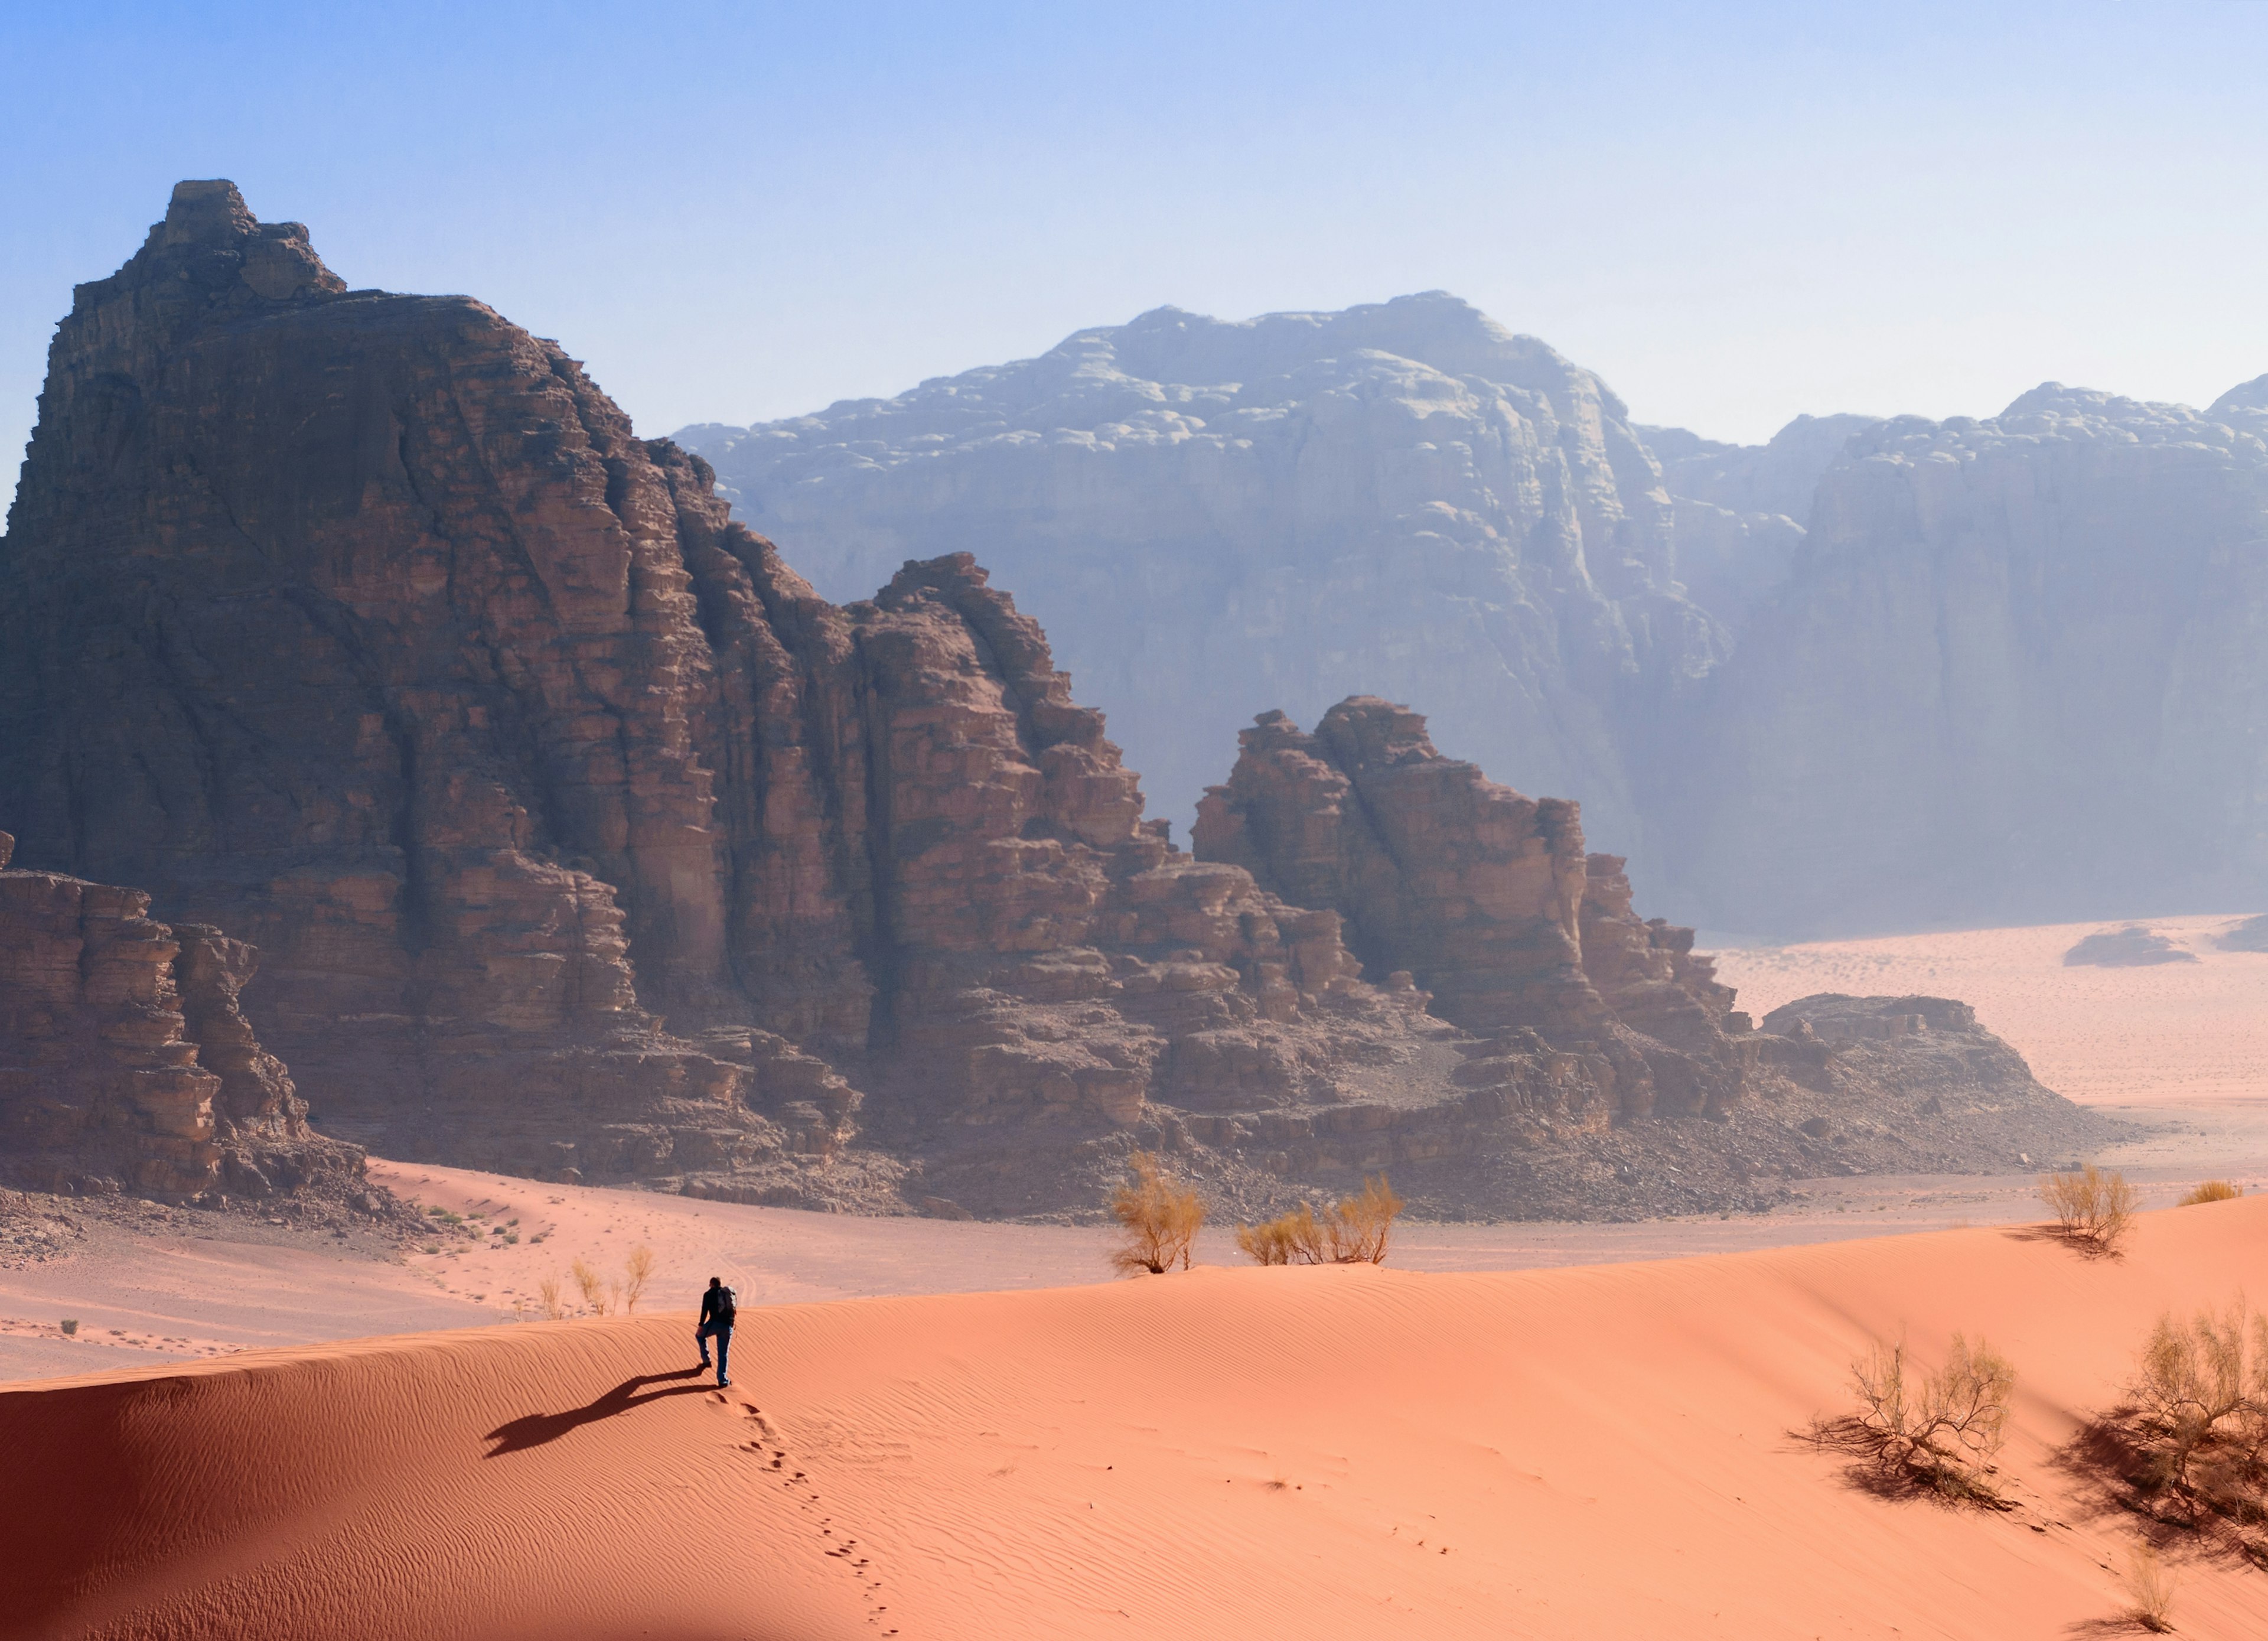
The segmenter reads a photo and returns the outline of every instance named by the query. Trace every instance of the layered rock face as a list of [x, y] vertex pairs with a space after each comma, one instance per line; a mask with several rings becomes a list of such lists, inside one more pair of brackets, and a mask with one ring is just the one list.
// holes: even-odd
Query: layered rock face
[[[1793, 1166], [1791, 1115], [1872, 1098], [1822, 1044], [1748, 1033], [1683, 931], [1636, 919], [1619, 858], [1587, 854], [1573, 805], [1529, 801], [1433, 753], [1421, 721], [1381, 702], [1349, 702], [1313, 738], [1264, 722], [1228, 791], [1216, 860], [1178, 853], [1039, 629], [965, 553], [902, 564], [872, 599], [829, 603], [730, 515], [705, 463], [666, 441], [643, 441], [571, 360], [472, 300], [346, 290], [293, 224], [259, 224], [226, 183], [184, 184], [144, 247], [63, 321], [0, 563], [0, 811], [33, 866], [144, 887], [167, 923], [218, 925], [265, 953], [255, 980], [241, 946], [202, 931], [135, 973], [131, 1027], [94, 1023], [144, 1056], [78, 1133], [142, 1132], [115, 1166], [195, 1171], [283, 1085], [232, 1004], [236, 991], [330, 1132], [406, 1157], [836, 1208], [1040, 1212], [1089, 1203], [1133, 1144], [1172, 1151], [1230, 1207], [1278, 1204], [1306, 1181], [1391, 1166], [1438, 1211], [1532, 1211], [1612, 1151], [1636, 1205], [1708, 1137], [1663, 1117], [1758, 1124], [1765, 1172]], [[1425, 367], [1371, 344], [1440, 320], [1423, 304], [1374, 313], [1328, 342], [1378, 394], [1322, 392], [1305, 455], [1276, 440], [1264, 394], [1217, 455], [1254, 482], [1284, 461], [1320, 517], [1423, 473], [1487, 471], [1513, 500], [1471, 530], [1485, 606], [1513, 584], [1558, 673], [1529, 674], [1539, 714], [1564, 725], [1683, 678], [1717, 638], [1661, 582], [1660, 507], [1602, 389], [1535, 346], [1481, 327]], [[1296, 376], [1322, 320], [1219, 327], [1154, 323], [1157, 380], [1218, 380], [1222, 345]], [[1339, 414], [1451, 439], [1351, 477], [1325, 430]], [[91, 934], [85, 893], [48, 916], [39, 950], [158, 948], [134, 901]], [[26, 1130], [11, 1152], [56, 1152]]]
[[315, 1135], [285, 1067], [257, 1041], [237, 1004], [257, 964], [252, 948], [206, 925], [171, 927], [149, 917], [146, 894], [47, 872], [8, 869], [14, 840], [0, 832], [0, 1174], [18, 1187], [50, 1192], [129, 1191], [145, 1196], [207, 1198], [215, 1191], [258, 1197], [313, 1185], [336, 1192], [358, 1184], [364, 1166], [359, 1150]]
[[1171, 308], [1076, 335], [1039, 358], [930, 382], [894, 400], [842, 402], [817, 415], [750, 428], [690, 427], [674, 437], [715, 465], [725, 495], [834, 597], [856, 597], [912, 556], [972, 550], [1042, 620], [1090, 701], [1103, 709], [1165, 814], [1185, 817], [1216, 772], [1207, 756], [1261, 703], [1279, 702], [1305, 717], [1359, 689], [1425, 701], [1452, 742], [1531, 789], [1580, 791], [1597, 826], [1634, 845], [1653, 729], [1664, 705], [1721, 654], [1722, 631], [1675, 587], [1671, 504], [1618, 400], [1591, 373], [1440, 292], [1332, 313], [1287, 313], [1228, 324]]
[[1040, 633], [965, 556], [908, 566], [873, 600], [831, 606], [729, 517], [704, 466], [663, 442], [644, 443], [571, 361], [470, 299], [347, 291], [291, 224], [259, 224], [228, 184], [189, 184], [121, 274], [82, 289], [55, 342], [40, 421], [0, 562], [0, 802], [36, 862], [145, 884], [169, 916], [212, 918], [263, 947], [259, 1017], [334, 1130], [397, 1154], [855, 1206], [896, 1202], [903, 1165], [854, 1145], [858, 1081], [893, 1097], [893, 1135], [1051, 1114], [1123, 1128], [1158, 1088], [1198, 1100], [1327, 1084], [1341, 1036], [1403, 1033], [1401, 1003], [1359, 998], [1334, 914], [1279, 906], [1241, 874], [1172, 852], [1093, 710], [1075, 705]]
[[1859, 430], [1820, 476], [1806, 541], [1789, 576], [1743, 628], [1737, 650], [1701, 692], [1677, 772], [1689, 824], [1659, 835], [1681, 905], [1718, 927], [1800, 934], [1948, 923], [2060, 921], [2256, 902], [2268, 878], [2268, 414], [2249, 386], [2202, 412], [2048, 385], [1987, 421], [1898, 419]]
[[1244, 732], [1231, 779], [1207, 792], [1194, 838], [1199, 856], [1246, 866], [1266, 889], [1340, 912], [1368, 978], [1414, 985], [1432, 1012], [1459, 1026], [1450, 1082], [1464, 1092], [1461, 1141], [1437, 1166], [1477, 1201], [1518, 1199], [1528, 1211], [1589, 1216], [1746, 1200], [1774, 1176], [1874, 1167], [1971, 1167], [1981, 1153], [2014, 1166], [2023, 1154], [2084, 1151], [2110, 1129], [2039, 1085], [2017, 1056], [1960, 1004], [1940, 999], [1809, 997], [1775, 1012], [1758, 1033], [1685, 929], [1638, 916], [1622, 857], [1587, 852], [1576, 804], [1527, 798], [1434, 749], [1421, 716], [1379, 698], [1354, 697], [1331, 709], [1310, 734], [1274, 711]]
[[[0, 556], [0, 800], [29, 862], [146, 886], [168, 916], [219, 923], [266, 952], [259, 1018], [335, 1132], [414, 1157], [449, 1138], [456, 1158], [500, 1166], [628, 1174], [742, 1166], [840, 1145], [854, 1099], [838, 1076], [752, 1027], [776, 1019], [861, 1030], [862, 982], [839, 962], [841, 905], [794, 898], [820, 798], [792, 777], [808, 750], [792, 714], [723, 734], [712, 703], [788, 688], [748, 570], [716, 542], [725, 518], [683, 457], [656, 459], [571, 362], [471, 300], [351, 292], [317, 260], [298, 224], [259, 224], [229, 184], [184, 184], [147, 243], [116, 276], [82, 288], [54, 343], [40, 419]], [[677, 1010], [701, 1040], [661, 1034], [641, 997]], [[774, 940], [778, 920], [821, 929], [811, 941]]]
[[1622, 857], [1587, 852], [1578, 805], [1564, 799], [1530, 799], [1434, 748], [1421, 715], [1375, 697], [1352, 697], [1330, 709], [1310, 735], [1275, 710], [1241, 735], [1241, 754], [1228, 783], [1208, 790], [1193, 838], [1198, 856], [1246, 866], [1263, 886], [1288, 898], [1338, 910], [1371, 980], [1406, 970], [1439, 1016], [1501, 1047], [1464, 1071], [1469, 1085], [1489, 1062], [1528, 1056], [1543, 1041], [1592, 1057], [1599, 1115], [1626, 1118], [1723, 1109], [1743, 1096], [1760, 1066], [1755, 1052], [1728, 1035], [1733, 992], [1715, 982], [1710, 960], [1693, 955], [1693, 931], [1638, 918]]

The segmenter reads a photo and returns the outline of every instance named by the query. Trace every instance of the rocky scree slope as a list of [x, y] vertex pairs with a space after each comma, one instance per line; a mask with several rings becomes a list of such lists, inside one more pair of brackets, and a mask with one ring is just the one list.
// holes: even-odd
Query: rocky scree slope
[[1668, 703], [1723, 654], [1725, 633], [1675, 585], [1672, 504], [1621, 403], [1594, 375], [1442, 292], [1328, 313], [1278, 313], [1231, 324], [1169, 307], [1074, 335], [1040, 357], [930, 381], [895, 399], [843, 401], [814, 415], [747, 428], [695, 426], [673, 436], [716, 467], [723, 493], [834, 597], [874, 586], [908, 556], [972, 550], [1041, 618], [1169, 816], [1187, 817], [1216, 770], [1209, 757], [1259, 704], [1273, 701], [1306, 717], [1358, 690], [1426, 702], [1449, 740], [1528, 789], [1580, 792], [1597, 827], [1636, 849], [1655, 732]]
[[[38, 426], [0, 557], [0, 806], [40, 866], [144, 885], [163, 916], [217, 923], [267, 953], [245, 1003], [333, 1131], [393, 1155], [768, 1201], [867, 1209], [1047, 1212], [1087, 1204], [1137, 1143], [1171, 1150], [1227, 1203], [1266, 1205], [1365, 1168], [1431, 1171], [1441, 1211], [1520, 1211], [1523, 1177], [1465, 1166], [1677, 1109], [1721, 1117], [1803, 1084], [1723, 1031], [1729, 1003], [1670, 932], [1636, 924], [1611, 870], [1594, 891], [1572, 805], [1558, 840], [1613, 931], [1577, 929], [1601, 1010], [1578, 1022], [1596, 1051], [1501, 1038], [1530, 980], [1495, 985], [1502, 1016], [1457, 1015], [1491, 988], [1440, 961], [1445, 1019], [1405, 968], [1371, 975], [1343, 933], [1429, 950], [1421, 925], [1452, 904], [1297, 903], [1240, 865], [1174, 850], [1094, 710], [1075, 703], [1040, 630], [966, 554], [903, 564], [872, 599], [829, 604], [729, 514], [704, 463], [666, 441], [643, 441], [571, 359], [468, 298], [348, 291], [291, 224], [258, 224], [227, 183], [189, 183], [121, 273], [83, 288], [55, 339]], [[1543, 510], [1569, 528], [1595, 517], [1642, 570], [1651, 535], [1625, 536], [1594, 483]], [[1666, 593], [1587, 608], [1609, 628], [1642, 605], [1685, 619]], [[1631, 1201], [1662, 1175], [1633, 1164]]]

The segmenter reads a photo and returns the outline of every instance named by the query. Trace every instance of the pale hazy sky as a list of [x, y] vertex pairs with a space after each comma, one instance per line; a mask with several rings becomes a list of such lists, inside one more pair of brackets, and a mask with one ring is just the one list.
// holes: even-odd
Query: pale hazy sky
[[2268, 13], [2259, 0], [2037, 5], [983, 4], [0, 4], [0, 496], [30, 426], [48, 335], [76, 282], [106, 276], [134, 249], [179, 177], [232, 177], [262, 218], [305, 220], [328, 263], [355, 285], [472, 292], [581, 357], [650, 435], [696, 420], [753, 421], [1044, 350], [1071, 331], [1167, 303], [1230, 318], [1447, 288], [1600, 372], [1642, 419], [1753, 441], [1802, 410], [1987, 415], [2045, 378], [2199, 404], [2268, 368]]

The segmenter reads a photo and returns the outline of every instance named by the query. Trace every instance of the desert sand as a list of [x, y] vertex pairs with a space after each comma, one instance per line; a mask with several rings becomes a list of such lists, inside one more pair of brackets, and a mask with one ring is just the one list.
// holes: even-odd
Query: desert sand
[[2102, 1106], [2198, 1105], [2268, 1100], [2268, 953], [2222, 950], [2216, 938], [2241, 920], [2233, 915], [2146, 920], [2144, 924], [2198, 960], [2139, 968], [2066, 967], [2063, 956], [2086, 937], [2129, 926], [2113, 922], [2004, 928], [1762, 948], [1719, 950], [1718, 975], [1739, 990], [1739, 1005], [1758, 1018], [1796, 997], [1823, 991], [1881, 995], [1918, 993], [1958, 998], [1973, 1004], [1984, 1023], [2019, 1049], [2041, 1082], [2080, 1103]]
[[[2092, 1259], [2024, 1230], [1986, 1228], [1660, 1262], [1513, 1273], [1224, 1269], [1082, 1288], [801, 1304], [745, 1311], [729, 1394], [692, 1374], [688, 1315], [525, 1324], [291, 1350], [0, 1389], [0, 1445], [39, 1485], [0, 1500], [1, 1605], [25, 1636], [191, 1637], [1224, 1637], [2073, 1636], [2124, 1633], [2115, 1566], [2136, 1528], [2057, 1461], [2082, 1410], [2110, 1402], [2153, 1317], [2261, 1285], [2268, 1200], [2145, 1215], [2121, 1259]], [[1933, 1358], [1955, 1328], [1988, 1334], [2021, 1374], [2002, 1478], [2016, 1507], [2000, 1514], [1877, 1496], [1796, 1431], [1846, 1405], [1846, 1366], [1870, 1338], [1899, 1335]], [[2225, 1561], [2182, 1560], [2177, 1623], [2191, 1637], [2257, 1636], [2268, 1630], [2268, 1578]]]

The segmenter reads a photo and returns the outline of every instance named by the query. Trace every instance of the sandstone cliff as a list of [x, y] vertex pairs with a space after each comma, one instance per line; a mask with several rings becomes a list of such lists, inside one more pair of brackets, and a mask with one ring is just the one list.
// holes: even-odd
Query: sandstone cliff
[[129, 1191], [141, 1196], [210, 1200], [216, 1193], [262, 1197], [309, 1186], [335, 1196], [358, 1188], [364, 1164], [359, 1150], [314, 1135], [286, 1068], [257, 1041], [237, 1004], [257, 964], [251, 948], [208, 926], [169, 926], [149, 917], [147, 894], [48, 872], [9, 869], [13, 838], [0, 831], [0, 1180], [46, 1192]]
[[[1435, 754], [1414, 716], [1369, 702], [1330, 718], [1331, 748], [1246, 782], [1275, 843], [1241, 861], [1180, 854], [1034, 622], [963, 553], [902, 564], [873, 598], [829, 603], [730, 515], [705, 463], [666, 441], [644, 441], [572, 360], [472, 300], [347, 290], [292, 224], [259, 224], [227, 183], [189, 183], [120, 273], [81, 289], [55, 341], [39, 423], [0, 555], [0, 810], [33, 865], [144, 886], [167, 922], [217, 924], [265, 953], [243, 1003], [332, 1133], [400, 1155], [760, 1200], [883, 1210], [1057, 1211], [1089, 1203], [1134, 1144], [1171, 1150], [1233, 1208], [1388, 1166], [1435, 1211], [1521, 1211], [1598, 1198], [1584, 1171], [1610, 1152], [1629, 1207], [1733, 1134], [1768, 1174], [1830, 1156], [1787, 1126], [1876, 1097], [1822, 1044], [1747, 1032], [1683, 931], [1637, 920], [1617, 857], [1587, 855], [1573, 805], [1528, 800]], [[1318, 401], [1452, 440], [1388, 469], [1488, 471], [1514, 501], [1469, 531], [1491, 607], [1517, 567], [1538, 713], [1565, 725], [1679, 687], [1718, 638], [1662, 582], [1661, 504], [1604, 390], [1542, 349], [1456, 317], [1438, 366], [1366, 348], [1441, 318], [1423, 304], [1370, 314], [1329, 342], [1377, 392]], [[222, 1111], [281, 1077], [216, 1000], [246, 973], [219, 944], [177, 980]], [[1179, 319], [1149, 327], [1163, 379], [1216, 379], [1221, 336]], [[1292, 492], [1336, 506], [1333, 446], [1315, 423], [1311, 460], [1270, 441], [1265, 394], [1239, 426], [1306, 476]], [[1295, 375], [1320, 320], [1226, 328]], [[1304, 813], [1336, 780], [1366, 819]], [[1436, 546], [1468, 526], [1418, 507]], [[1749, 1200], [1749, 1176], [1723, 1173], [1717, 1201]], [[145, 1125], [180, 1140], [178, 1100]]]
[[2256, 902], [2268, 876], [2268, 414], [2239, 388], [2205, 412], [2047, 385], [1986, 421], [1902, 418], [1859, 430], [1821, 475], [1805, 541], [1788, 577], [1746, 623], [1732, 657], [1697, 695], [1675, 778], [1685, 825], [1656, 832], [1681, 908], [1717, 927], [1794, 934], [1953, 923], [2069, 921]]
[[1632, 846], [1660, 710], [1722, 652], [1719, 625], [1675, 590], [1671, 504], [1618, 400], [1590, 372], [1438, 291], [1335, 313], [1283, 313], [1229, 324], [1169, 307], [1071, 336], [1042, 357], [929, 382], [893, 400], [847, 401], [813, 416], [749, 428], [690, 427], [674, 437], [715, 465], [725, 493], [833, 597], [857, 597], [909, 556], [972, 550], [1042, 619], [1091, 703], [1103, 709], [1163, 812], [1181, 824], [1215, 772], [1208, 756], [1261, 703], [1278, 702], [1304, 717], [1356, 690], [1425, 700], [1453, 743], [1530, 789], [1581, 792], [1597, 827]]
[[1527, 798], [1435, 750], [1419, 715], [1378, 698], [1353, 697], [1333, 707], [1309, 734], [1274, 710], [1244, 732], [1230, 780], [1208, 791], [1194, 836], [1199, 857], [1246, 866], [1268, 890], [1340, 912], [1368, 978], [1413, 985], [1432, 1012], [1461, 1027], [1451, 1078], [1478, 1122], [1423, 1186], [1454, 1200], [1519, 1200], [1531, 1212], [1658, 1211], [1755, 1198], [1774, 1178], [1847, 1169], [1966, 1167], [1984, 1153], [2010, 1166], [2022, 1152], [2076, 1152], [2101, 1141], [2109, 1127], [2037, 1085], [2017, 1056], [1960, 1004], [1940, 999], [1809, 997], [1775, 1012], [1758, 1033], [1686, 929], [1638, 917], [1622, 857], [1587, 852], [1576, 804]]
[[945, 1130], [1061, 1118], [1070, 1132], [1126, 1130], [1157, 1091], [1196, 1103], [1329, 1088], [1346, 1041], [1406, 1036], [1407, 1006], [1358, 986], [1333, 914], [1279, 906], [1240, 873], [1171, 852], [1093, 711], [1074, 704], [1040, 633], [965, 556], [908, 566], [873, 600], [829, 605], [728, 515], [703, 465], [664, 442], [644, 443], [571, 360], [471, 300], [347, 291], [293, 224], [259, 224], [227, 183], [184, 184], [147, 243], [116, 276], [84, 287], [61, 328], [0, 567], [0, 802], [33, 861], [146, 885], [168, 916], [211, 918], [266, 951], [258, 1016], [334, 1131], [401, 1155], [856, 1207], [900, 1203], [903, 1163], [858, 1144], [858, 1083], [887, 1098], [878, 1117], [901, 1151]]

